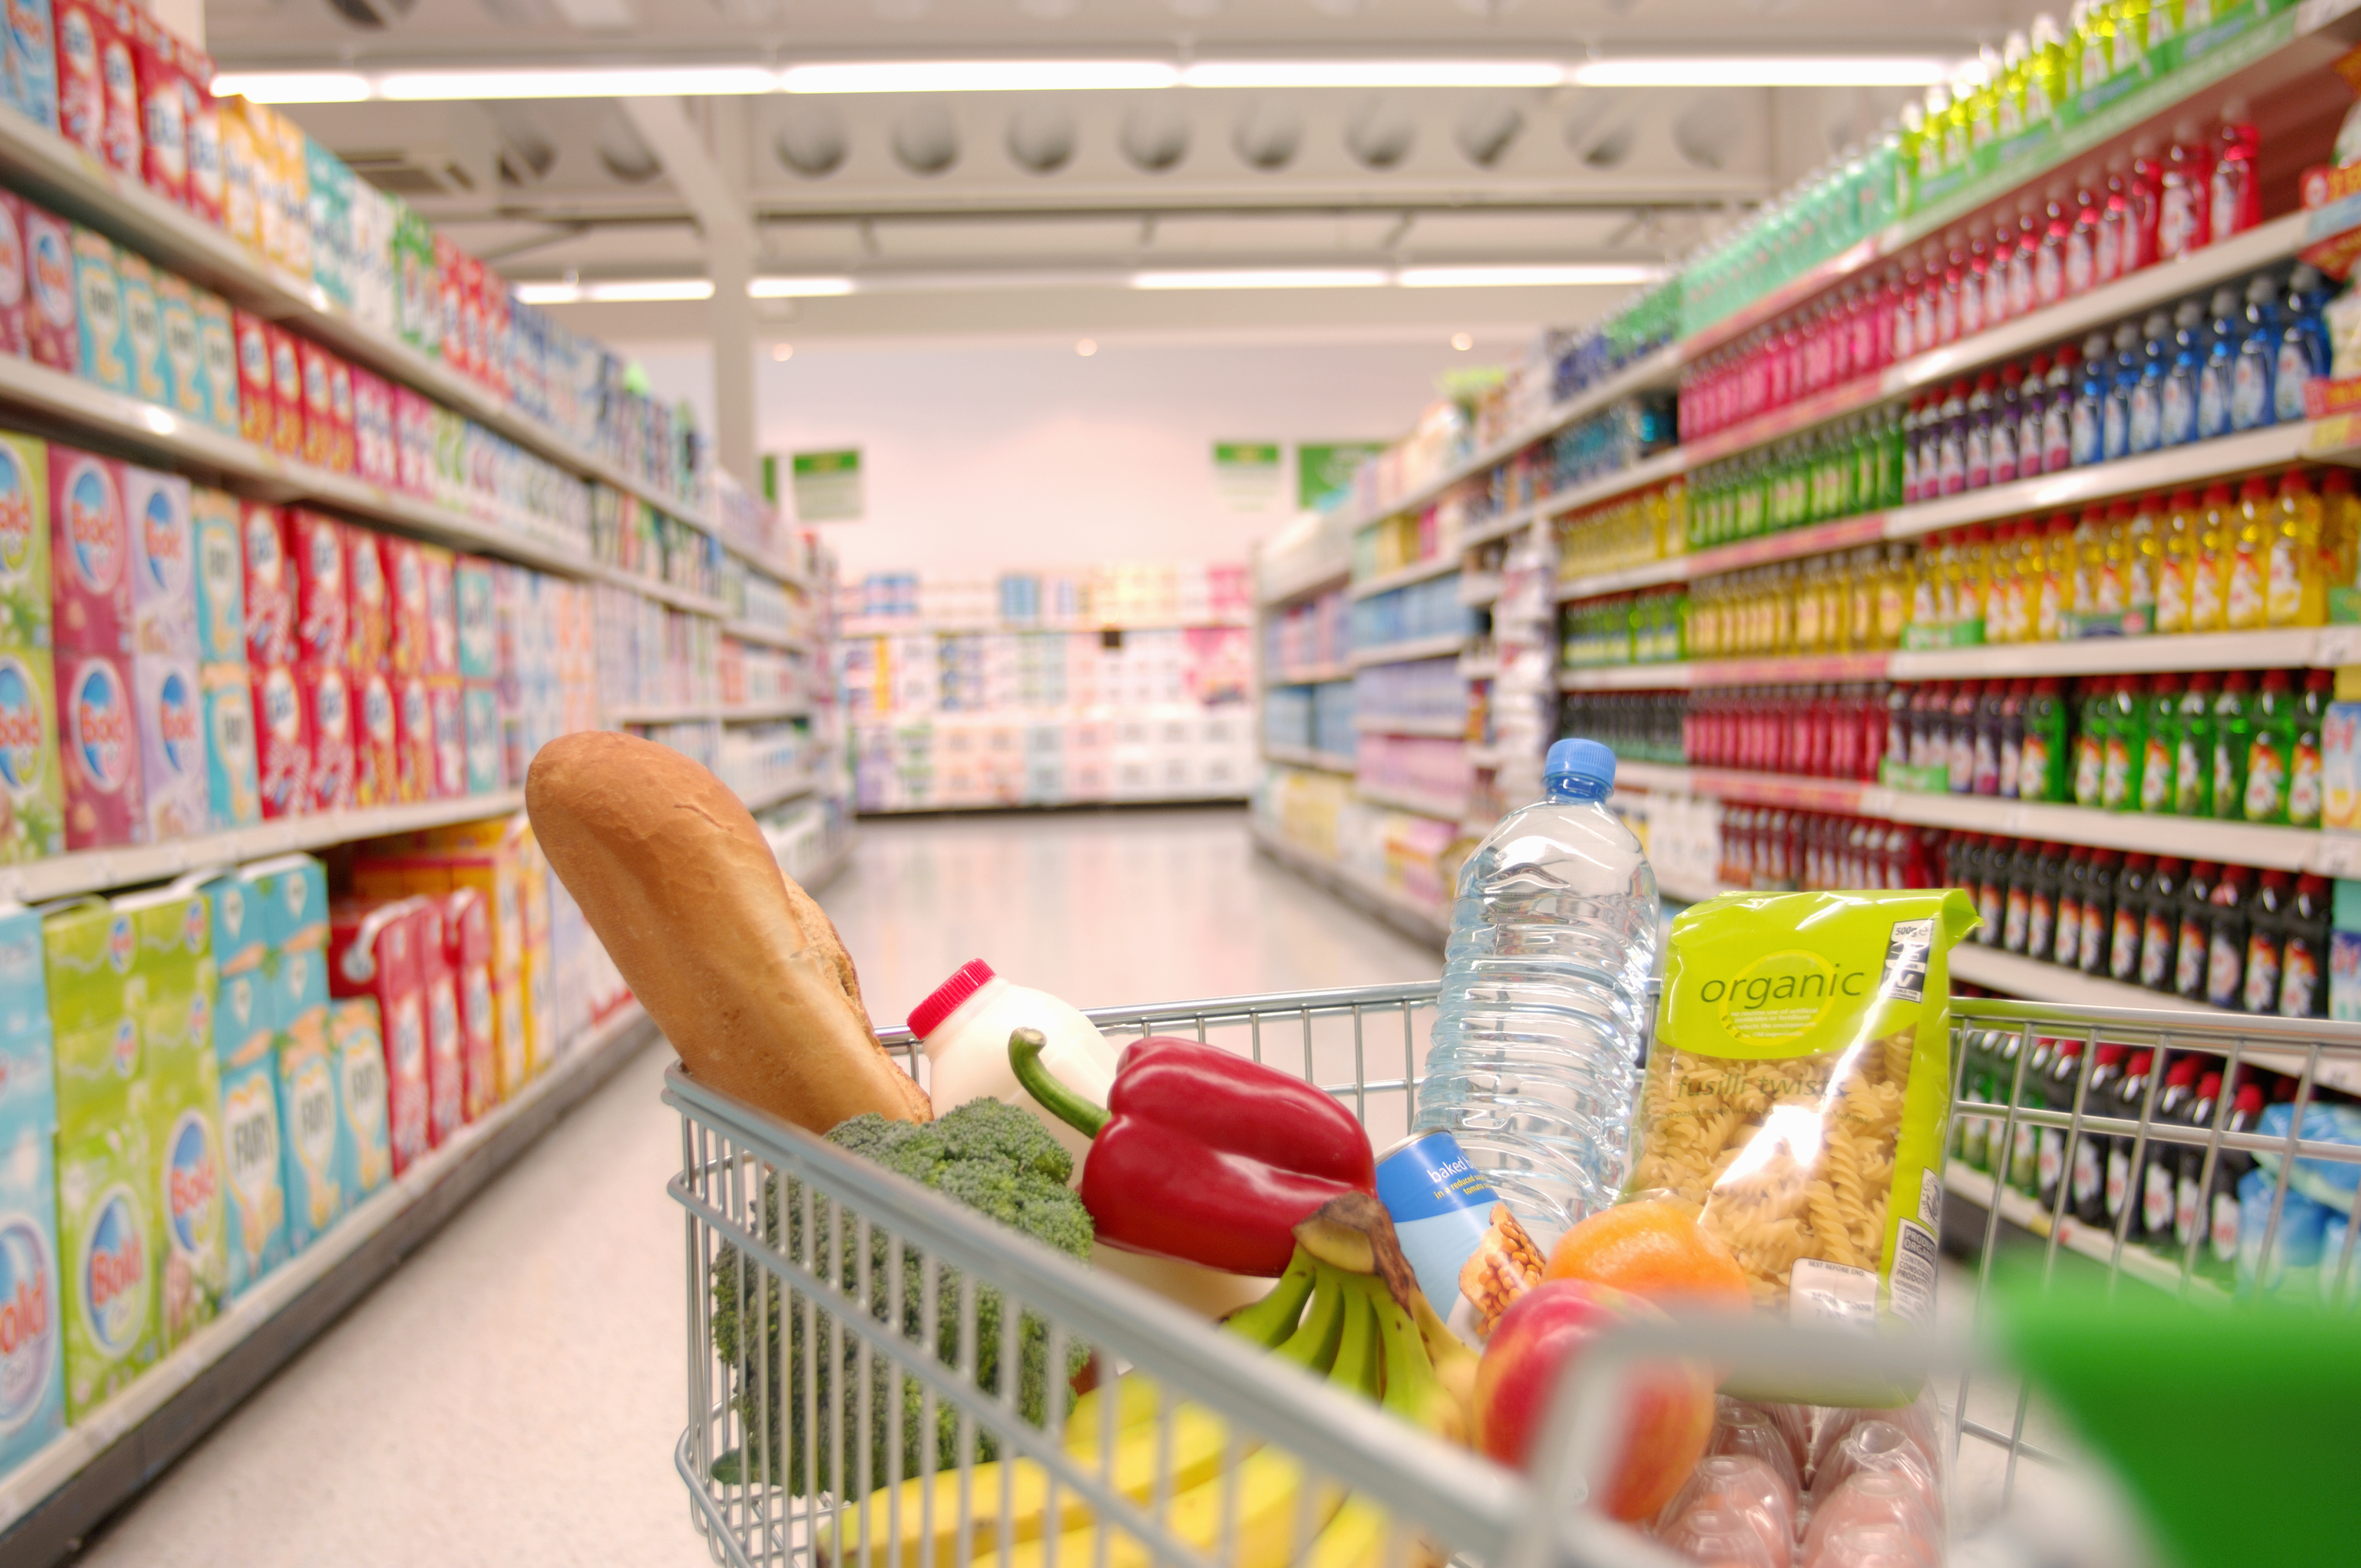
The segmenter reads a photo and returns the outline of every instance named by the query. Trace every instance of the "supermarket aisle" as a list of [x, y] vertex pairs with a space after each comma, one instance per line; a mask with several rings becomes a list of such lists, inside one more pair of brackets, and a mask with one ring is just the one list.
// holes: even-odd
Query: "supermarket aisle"
[[[210, 1437], [83, 1554], [92, 1568], [292, 1568], [298, 1564], [686, 1564], [707, 1562], [670, 1456], [684, 1420], [682, 1223], [663, 1186], [678, 1161], [678, 1122], [656, 1099], [668, 1051], [654, 1047], [631, 1063], [318, 1344]], [[858, 961], [875, 1016], [892, 1023], [964, 959], [983, 955], [1011, 975], [1085, 1005], [1422, 978], [1437, 972], [1437, 958], [1253, 855], [1239, 810], [1189, 810], [918, 820], [864, 825], [856, 864], [823, 898]]]

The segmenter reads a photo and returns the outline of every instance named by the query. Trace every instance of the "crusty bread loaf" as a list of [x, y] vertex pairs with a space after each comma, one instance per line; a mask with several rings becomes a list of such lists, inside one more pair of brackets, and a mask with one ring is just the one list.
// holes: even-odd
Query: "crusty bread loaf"
[[921, 1122], [932, 1115], [926, 1093], [881, 1047], [870, 1027], [851, 963], [826, 915], [785, 875], [744, 806], [708, 770], [666, 746], [612, 732], [582, 732], [549, 743], [534, 758], [526, 783], [527, 808], [543, 850], [635, 993], [697, 1080], [817, 1133], [865, 1112]]

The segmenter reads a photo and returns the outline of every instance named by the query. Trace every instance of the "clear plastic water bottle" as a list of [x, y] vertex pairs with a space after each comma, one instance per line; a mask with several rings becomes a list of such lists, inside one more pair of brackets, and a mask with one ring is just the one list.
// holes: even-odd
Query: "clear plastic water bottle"
[[1544, 768], [1546, 798], [1506, 817], [1461, 870], [1426, 1080], [1418, 1095], [1415, 1131], [1447, 1130], [1541, 1246], [1613, 1199], [1625, 1176], [1638, 1052], [1652, 1018], [1647, 992], [1659, 942], [1660, 907], [1655, 876], [1635, 836], [1604, 804], [1613, 786], [1616, 759], [1607, 746], [1587, 740], [1561, 740], [1551, 747]]

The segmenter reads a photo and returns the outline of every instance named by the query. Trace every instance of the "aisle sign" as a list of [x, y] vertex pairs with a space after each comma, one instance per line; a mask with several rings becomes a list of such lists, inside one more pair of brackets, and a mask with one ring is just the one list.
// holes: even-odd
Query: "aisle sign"
[[1302, 444], [1298, 445], [1298, 509], [1307, 510], [1325, 510], [1350, 496], [1355, 474], [1363, 463], [1386, 449], [1383, 442], [1351, 442], [1329, 444]]
[[1260, 512], [1279, 510], [1286, 491], [1282, 445], [1275, 443], [1218, 443], [1213, 444], [1213, 455], [1218, 491], [1227, 510], [1243, 512]]
[[859, 521], [863, 517], [861, 449], [798, 453], [792, 455], [791, 470], [795, 517], [799, 523]]

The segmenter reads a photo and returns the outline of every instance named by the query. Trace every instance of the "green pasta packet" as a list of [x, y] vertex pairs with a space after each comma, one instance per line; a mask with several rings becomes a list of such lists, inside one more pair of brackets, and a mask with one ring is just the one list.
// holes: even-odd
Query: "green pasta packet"
[[1967, 894], [1949, 890], [1727, 894], [1690, 907], [1674, 921], [1656, 1031], [1642, 1088], [1629, 1196], [1674, 1196], [1699, 1209], [1702, 1225], [1730, 1246], [1745, 1270], [1758, 1306], [1802, 1325], [1872, 1329], [1886, 1314], [1923, 1324], [1933, 1318], [1942, 1190], [1940, 1167], [1950, 1102], [1948, 950], [1979, 923]]

